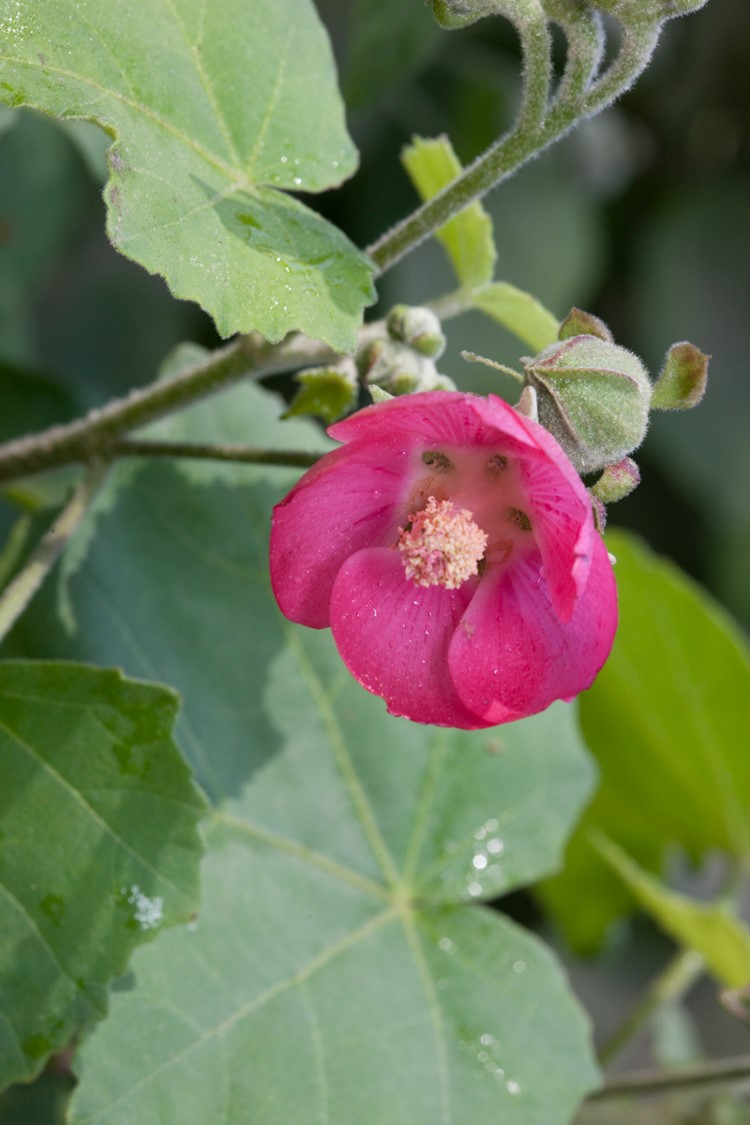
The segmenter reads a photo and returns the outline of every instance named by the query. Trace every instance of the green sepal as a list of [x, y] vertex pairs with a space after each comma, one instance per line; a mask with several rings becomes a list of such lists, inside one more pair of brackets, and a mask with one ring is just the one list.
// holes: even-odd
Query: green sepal
[[557, 338], [561, 341], [577, 335], [590, 335], [610, 343], [615, 342], [612, 334], [605, 322], [593, 314], [584, 311], [574, 306], [560, 325]]
[[339, 364], [332, 366], [309, 369], [296, 373], [295, 378], [300, 386], [283, 417], [287, 418], [299, 415], [314, 415], [323, 419], [327, 424], [331, 424], [352, 410], [356, 405], [358, 393], [357, 376], [353, 361], [346, 359]]
[[636, 356], [624, 348], [591, 335], [578, 335], [550, 346], [534, 358], [523, 360], [527, 383], [536, 389], [538, 397], [539, 420], [558, 440], [579, 472], [590, 473], [620, 461], [643, 442], [647, 429], [652, 386], [644, 367]]
[[650, 408], [656, 410], [676, 410], [689, 409], [699, 404], [705, 392], [710, 357], [688, 342], [680, 342], [675, 344], [668, 350], [663, 367], [654, 385]]
[[603, 473], [590, 490], [595, 497], [605, 504], [617, 502], [631, 493], [640, 483], [640, 471], [636, 463], [631, 458], [627, 457], [617, 463], [605, 466]]
[[386, 391], [381, 387], [377, 385], [372, 385], [368, 387], [373, 403], [377, 404], [388, 401], [394, 398], [395, 396]]

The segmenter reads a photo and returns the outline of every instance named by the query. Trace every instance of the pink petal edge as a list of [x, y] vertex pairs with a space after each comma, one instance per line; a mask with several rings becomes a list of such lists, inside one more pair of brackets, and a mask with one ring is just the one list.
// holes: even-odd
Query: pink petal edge
[[489, 724], [465, 708], [453, 687], [446, 656], [452, 634], [473, 592], [469, 582], [458, 590], [447, 590], [441, 587], [418, 587], [406, 579], [399, 552], [384, 548], [359, 551], [343, 565], [335, 581], [331, 601], [331, 625], [334, 638], [342, 658], [356, 680], [367, 690], [384, 698], [390, 713], [418, 722], [476, 730]]
[[610, 652], [617, 625], [616, 584], [607, 552], [599, 535], [595, 533], [588, 581], [567, 624], [559, 621], [543, 582], [539, 582], [539, 556], [532, 555], [503, 571], [486, 575], [467, 609], [449, 647], [448, 661], [456, 689], [465, 706], [489, 723], [501, 723], [542, 711], [557, 699], [569, 700], [590, 686]]

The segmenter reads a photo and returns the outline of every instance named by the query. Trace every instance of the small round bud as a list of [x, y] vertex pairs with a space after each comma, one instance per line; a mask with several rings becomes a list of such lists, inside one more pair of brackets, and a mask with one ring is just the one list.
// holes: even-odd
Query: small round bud
[[550, 346], [534, 358], [523, 360], [527, 384], [537, 391], [539, 421], [556, 437], [579, 472], [590, 473], [622, 460], [629, 453], [640, 445], [647, 431], [652, 384], [640, 360], [626, 349], [592, 335], [578, 335]]
[[429, 308], [409, 306], [402, 304], [393, 307], [386, 320], [386, 328], [392, 339], [407, 344], [421, 355], [431, 358], [438, 358], [445, 351], [446, 341], [438, 318]]

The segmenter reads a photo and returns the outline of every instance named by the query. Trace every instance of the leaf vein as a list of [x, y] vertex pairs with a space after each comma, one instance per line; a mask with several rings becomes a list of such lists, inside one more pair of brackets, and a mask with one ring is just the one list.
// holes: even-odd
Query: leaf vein
[[14, 743], [27, 754], [66, 792], [79, 804], [93, 821], [125, 852], [146, 870], [156, 877], [159, 882], [171, 888], [180, 900], [184, 898], [184, 891], [169, 878], [157, 869], [146, 857], [142, 855], [118, 833], [107, 822], [86, 799], [82, 791], [77, 789], [30, 745], [5, 723], [0, 720], [0, 729], [6, 732], [12, 743]]
[[185, 26], [172, 0], [165, 0], [166, 6], [170, 11], [192, 57], [194, 65], [210, 105], [214, 113], [217, 124], [227, 145], [230, 158], [239, 166], [240, 158], [225, 116], [216, 98], [214, 89], [203, 66], [198, 46], [189, 39]]

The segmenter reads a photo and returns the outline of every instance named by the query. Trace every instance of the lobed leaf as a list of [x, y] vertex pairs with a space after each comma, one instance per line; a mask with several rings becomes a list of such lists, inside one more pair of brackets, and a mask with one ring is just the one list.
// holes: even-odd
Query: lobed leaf
[[109, 235], [117, 248], [166, 280], [175, 296], [197, 301], [213, 316], [221, 335], [257, 329], [273, 342], [297, 328], [342, 350], [353, 348], [363, 307], [372, 301], [371, 266], [337, 229], [285, 191], [319, 192], [352, 173], [357, 155], [347, 134], [329, 42], [310, 0], [232, 0], [214, 5], [198, 0], [136, 0], [125, 9], [97, 0], [49, 5], [43, 0], [0, 0], [0, 98], [9, 105], [29, 105], [64, 118], [83, 118], [98, 123], [114, 140], [109, 152], [110, 177], [106, 190]]
[[177, 702], [172, 691], [126, 679], [120, 673], [71, 664], [6, 661], [0, 664], [0, 940], [0, 1087], [32, 1078], [52, 1051], [60, 1051], [83, 1025], [105, 1015], [107, 983], [123, 972], [131, 951], [165, 927], [186, 921], [197, 908], [198, 863], [202, 848], [196, 827], [204, 806], [170, 737]]

